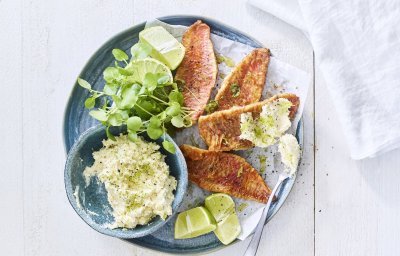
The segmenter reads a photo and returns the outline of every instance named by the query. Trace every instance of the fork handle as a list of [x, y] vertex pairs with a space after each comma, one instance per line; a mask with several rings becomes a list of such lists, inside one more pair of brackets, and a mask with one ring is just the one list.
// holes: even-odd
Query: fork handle
[[256, 227], [255, 232], [244, 254], [244, 256], [255, 256], [257, 252], [260, 241], [265, 223], [267, 219], [268, 212], [272, 202], [273, 198], [281, 184], [289, 177], [287, 176], [279, 176], [278, 182], [277, 183], [272, 191], [272, 192], [269, 198], [266, 206], [263, 211], [262, 215]]

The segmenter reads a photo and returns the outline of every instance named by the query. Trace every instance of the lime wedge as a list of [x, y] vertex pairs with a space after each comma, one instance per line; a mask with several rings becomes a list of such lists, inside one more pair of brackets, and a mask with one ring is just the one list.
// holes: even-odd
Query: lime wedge
[[132, 73], [131, 79], [136, 82], [143, 84], [144, 78], [146, 74], [146, 73], [150, 73], [157, 74], [157, 73], [169, 76], [169, 82], [173, 82], [173, 77], [171, 71], [166, 65], [159, 61], [153, 58], [143, 58], [145, 59], [140, 59], [131, 61], [125, 68], [128, 71]]
[[212, 216], [208, 211], [208, 210], [203, 207], [197, 207], [184, 212], [179, 214], [175, 223], [175, 239], [180, 239], [193, 238], [210, 232], [215, 230], [216, 226], [215, 221]]
[[217, 228], [213, 231], [217, 237], [224, 245], [228, 245], [229, 244], [237, 238], [241, 231], [241, 228], [238, 217], [234, 212], [222, 221], [217, 224]]
[[218, 194], [213, 194], [209, 196], [205, 199], [205, 205], [206, 207], [210, 212], [213, 216], [217, 223], [223, 220], [230, 215], [234, 213], [235, 213], [235, 204], [233, 200], [229, 195], [221, 193], [216, 193]]
[[183, 58], [185, 53], [185, 49], [183, 45], [177, 40], [167, 31], [163, 27], [159, 26], [156, 26], [145, 29], [139, 33], [140, 42], [148, 45], [152, 47], [152, 50], [150, 54], [153, 58], [157, 59], [164, 63], [172, 70], [176, 69], [181, 62]]
[[205, 200], [205, 205], [212, 215], [217, 222], [217, 228], [213, 231], [217, 237], [222, 243], [226, 245], [230, 243], [235, 240], [241, 231], [241, 227], [237, 216], [235, 212], [235, 204], [233, 200], [229, 195], [221, 193], [209, 195]]

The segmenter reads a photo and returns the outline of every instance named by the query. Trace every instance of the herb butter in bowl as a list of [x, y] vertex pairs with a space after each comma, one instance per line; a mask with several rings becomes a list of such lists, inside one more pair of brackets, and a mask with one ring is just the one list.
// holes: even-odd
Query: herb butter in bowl
[[[133, 238], [145, 236], [155, 231], [168, 221], [171, 216], [177, 212], [185, 193], [188, 181], [186, 164], [183, 155], [170, 137], [166, 135], [154, 141], [145, 136], [140, 136], [133, 142], [128, 139], [125, 128], [110, 129], [116, 140], [107, 138], [106, 129], [103, 125], [86, 130], [71, 149], [68, 155], [65, 167], [65, 185], [69, 201], [75, 210], [84, 221], [93, 228], [101, 233], [115, 237], [124, 238]], [[161, 145], [164, 140], [171, 142], [176, 148], [175, 154], [167, 152]]]

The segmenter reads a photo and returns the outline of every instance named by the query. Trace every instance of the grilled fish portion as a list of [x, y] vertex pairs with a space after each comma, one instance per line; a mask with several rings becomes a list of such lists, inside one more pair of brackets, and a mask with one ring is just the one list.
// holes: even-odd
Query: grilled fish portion
[[201, 116], [198, 123], [199, 131], [201, 136], [209, 147], [209, 150], [216, 151], [224, 151], [248, 149], [255, 145], [250, 141], [238, 138], [241, 134], [240, 127], [240, 114], [247, 112], [251, 112], [254, 118], [258, 118], [263, 106], [272, 102], [280, 98], [287, 98], [292, 104], [289, 116], [292, 120], [296, 113], [300, 103], [299, 98], [293, 94], [279, 94], [281, 95], [276, 95], [266, 100], [241, 107], [236, 107], [226, 110], [218, 111], [206, 116]]
[[197, 121], [198, 117], [202, 114], [207, 103], [210, 97], [211, 92], [215, 85], [217, 74], [217, 64], [212, 42], [210, 38], [210, 29], [208, 25], [199, 20], [190, 26], [183, 36], [182, 41], [186, 51], [182, 62], [179, 67], [175, 76], [177, 83], [181, 85], [184, 98], [184, 105], [194, 111], [191, 117], [193, 121]]
[[262, 203], [266, 203], [271, 193], [270, 189], [265, 182], [256, 169], [255, 169], [241, 157], [233, 154], [220, 152], [210, 151], [201, 149], [187, 145], [182, 145], [181, 148], [187, 162], [189, 175], [189, 180], [204, 189], [213, 192], [219, 192], [228, 194], [240, 198], [257, 201]]
[[270, 58], [270, 51], [266, 48], [259, 48], [254, 50], [243, 59], [224, 80], [215, 98], [218, 103], [218, 110], [228, 109], [234, 106], [244, 106], [259, 101], [265, 84]]

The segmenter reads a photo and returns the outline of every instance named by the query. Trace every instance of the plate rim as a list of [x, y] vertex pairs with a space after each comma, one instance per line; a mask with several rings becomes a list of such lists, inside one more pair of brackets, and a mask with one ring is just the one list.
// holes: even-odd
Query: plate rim
[[[225, 249], [232, 245], [242, 241], [237, 239], [233, 242], [226, 246], [221, 243], [214, 247], [208, 248], [200, 248], [193, 250], [166, 248], [158, 246], [154, 246], [147, 244], [143, 246], [142, 241], [133, 241], [137, 239], [120, 239], [123, 241], [145, 249], [170, 254], [179, 254], [183, 255], [188, 254], [202, 254], [209, 253]], [[169, 24], [169, 21], [179, 19], [183, 20], [188, 19], [193, 19], [202, 20], [206, 22], [210, 22], [214, 25], [221, 27], [233, 34], [239, 35], [254, 43], [254, 45], [266, 47], [256, 39], [246, 33], [208, 16], [192, 15], [170, 15], [154, 18]], [[63, 138], [63, 146], [66, 156], [75, 143], [70, 143], [67, 138], [69, 138], [66, 132], [69, 128], [68, 126], [70, 123], [67, 116], [69, 116], [72, 102], [72, 97], [75, 91], [79, 86], [76, 80], [74, 85], [73, 85], [67, 98], [67, 103], [64, 109], [63, 116], [62, 134]], [[129, 27], [113, 35], [98, 47], [90, 56], [83, 66], [77, 77], [81, 77], [95, 57], [98, 55], [105, 46], [111, 43], [117, 38], [135, 28], [144, 27], [147, 21], [144, 21]], [[277, 209], [269, 214], [267, 219], [266, 224], [270, 221], [281, 208], [293, 188], [296, 177], [296, 175], [286, 181], [284, 187], [288, 185], [287, 193], [281, 195], [282, 201], [279, 205], [275, 206]], [[303, 115], [299, 120], [296, 132], [296, 136], [302, 150], [304, 143], [304, 128]], [[247, 240], [250, 236], [244, 240]]]

